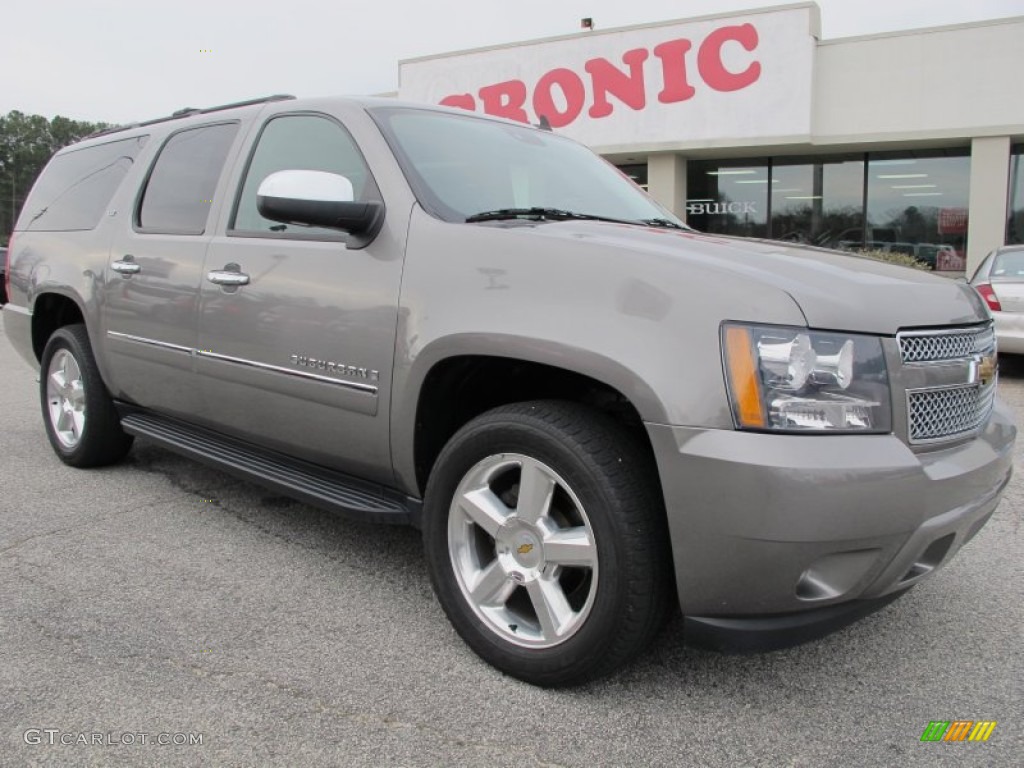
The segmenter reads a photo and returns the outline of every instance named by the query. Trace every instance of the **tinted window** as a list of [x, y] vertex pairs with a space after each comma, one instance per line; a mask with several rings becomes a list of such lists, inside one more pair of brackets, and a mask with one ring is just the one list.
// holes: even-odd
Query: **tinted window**
[[343, 175], [352, 182], [356, 200], [379, 199], [379, 195], [357, 146], [345, 130], [330, 119], [308, 115], [293, 115], [274, 118], [268, 122], [261, 134], [247, 170], [232, 227], [236, 231], [269, 233], [274, 232], [289, 232], [305, 234], [321, 234], [337, 237], [342, 234], [337, 230], [295, 225], [286, 225], [266, 219], [259, 214], [256, 203], [257, 191], [261, 182], [272, 173], [283, 170], [315, 170]]
[[112, 197], [146, 141], [147, 137], [141, 136], [74, 150], [54, 157], [43, 171], [25, 203], [19, 223], [19, 229], [43, 231], [89, 230], [97, 225]]
[[200, 234], [204, 232], [213, 195], [228, 152], [238, 128], [237, 123], [206, 126], [183, 131], [172, 136], [163, 147], [148, 180], [138, 215], [138, 226], [146, 231], [179, 234]]

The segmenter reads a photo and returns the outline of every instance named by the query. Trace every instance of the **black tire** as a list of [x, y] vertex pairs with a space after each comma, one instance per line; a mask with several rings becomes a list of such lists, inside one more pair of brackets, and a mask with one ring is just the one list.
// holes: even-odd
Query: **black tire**
[[[568, 401], [532, 401], [496, 408], [470, 421], [454, 435], [442, 451], [431, 474], [425, 496], [423, 532], [428, 569], [438, 599], [457, 632], [479, 656], [504, 673], [533, 684], [551, 687], [577, 685], [608, 674], [640, 653], [664, 623], [673, 589], [664, 507], [655, 467], [646, 447], [630, 431], [600, 412]], [[491, 607], [476, 605], [460, 584], [469, 583], [459, 573], [458, 544], [450, 545], [450, 537], [476, 524], [454, 506], [455, 493], [481, 469], [509, 454], [524, 456], [553, 470], [569, 489], [544, 498], [575, 496], [584, 511], [597, 555], [585, 615], [579, 614], [572, 634], [548, 647], [523, 647], [510, 639], [500, 625], [507, 616], [491, 622], [480, 612]], [[513, 555], [508, 546], [506, 517], [494, 536], [483, 538], [481, 569], [493, 544], [495, 562]], [[539, 539], [540, 573], [552, 573], [545, 539]], [[523, 575], [514, 571], [516, 585], [504, 585], [518, 591]], [[486, 490], [496, 492], [502, 482], [499, 468], [498, 480]], [[517, 482], [511, 502], [519, 507]], [[520, 632], [519, 624], [508, 623], [510, 632]], [[503, 598], [509, 607], [518, 598]], [[525, 614], [537, 604], [525, 603]]]
[[[122, 431], [118, 415], [94, 360], [85, 325], [76, 324], [63, 327], [54, 332], [48, 340], [41, 359], [40, 378], [40, 393], [42, 413], [47, 436], [55, 452], [64, 463], [79, 468], [103, 466], [121, 461], [131, 447], [133, 438]], [[56, 380], [51, 381], [51, 365], [56, 357], [58, 364], [66, 360], [70, 357], [79, 374], [80, 387], [76, 386], [58, 390]], [[79, 429], [70, 415], [64, 423], [53, 412], [63, 403], [71, 407], [72, 400], [79, 406], [78, 410], [83, 416]], [[76, 391], [72, 396], [63, 399], [60, 392]]]

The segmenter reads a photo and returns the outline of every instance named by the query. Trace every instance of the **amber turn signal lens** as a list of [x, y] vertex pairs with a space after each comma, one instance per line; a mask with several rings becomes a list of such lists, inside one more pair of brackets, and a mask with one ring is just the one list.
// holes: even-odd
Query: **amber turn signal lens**
[[730, 384], [740, 426], [751, 428], [764, 428], [766, 425], [759, 385], [751, 331], [745, 327], [728, 326], [725, 330], [726, 357]]

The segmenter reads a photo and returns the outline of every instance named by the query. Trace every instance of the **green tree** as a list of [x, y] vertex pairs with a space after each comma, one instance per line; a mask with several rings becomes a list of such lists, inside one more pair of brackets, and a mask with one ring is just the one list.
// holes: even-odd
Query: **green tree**
[[18, 111], [12, 111], [0, 118], [0, 244], [6, 244], [17, 216], [33, 183], [45, 164], [56, 151], [90, 134], [110, 126], [103, 123], [90, 123], [57, 116], [51, 120], [39, 115], [27, 115]]

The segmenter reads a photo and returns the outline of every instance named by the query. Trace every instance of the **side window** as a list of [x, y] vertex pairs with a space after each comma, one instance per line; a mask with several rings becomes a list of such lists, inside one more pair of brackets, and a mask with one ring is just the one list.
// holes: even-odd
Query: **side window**
[[64, 231], [93, 229], [99, 222], [107, 206], [147, 140], [145, 135], [74, 150], [55, 156], [46, 166], [33, 188], [23, 208], [24, 229], [36, 231]]
[[138, 210], [137, 224], [140, 229], [147, 232], [175, 234], [202, 234], [205, 230], [213, 194], [230, 148], [238, 129], [237, 122], [206, 126], [182, 131], [171, 136], [161, 150], [151, 172]]
[[303, 226], [289, 226], [263, 218], [257, 210], [256, 197], [260, 183], [272, 173], [282, 170], [316, 170], [343, 175], [352, 182], [356, 200], [379, 200], [380, 197], [360, 151], [345, 129], [331, 119], [310, 115], [287, 115], [271, 119], [264, 127], [251, 158], [241, 189], [230, 230], [247, 233], [283, 233], [337, 237], [342, 233], [332, 229]]

